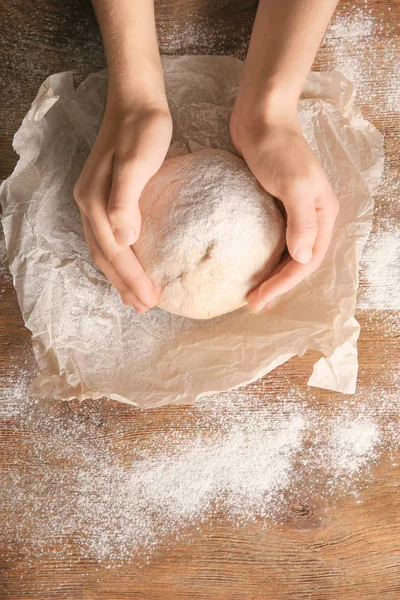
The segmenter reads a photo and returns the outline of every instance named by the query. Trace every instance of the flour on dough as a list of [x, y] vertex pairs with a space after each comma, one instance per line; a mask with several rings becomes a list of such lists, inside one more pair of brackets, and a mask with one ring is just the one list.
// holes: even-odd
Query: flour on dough
[[173, 313], [195, 319], [209, 319], [235, 310], [244, 305], [249, 291], [265, 279], [278, 262], [285, 246], [285, 225], [284, 220], [272, 196], [261, 187], [242, 159], [226, 151], [207, 149], [167, 160], [145, 188], [140, 200], [143, 223], [140, 237], [134, 248], [137, 257], [161, 293], [158, 306]]

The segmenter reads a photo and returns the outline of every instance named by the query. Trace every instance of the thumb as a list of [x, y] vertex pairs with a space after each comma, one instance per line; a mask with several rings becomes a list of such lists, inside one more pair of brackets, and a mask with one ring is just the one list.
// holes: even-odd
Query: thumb
[[318, 230], [315, 203], [308, 200], [306, 203], [297, 200], [297, 202], [285, 207], [287, 214], [287, 226], [286, 239], [289, 252], [293, 259], [302, 264], [307, 264], [311, 261], [313, 254], [313, 249]]
[[145, 186], [156, 170], [150, 168], [140, 160], [140, 166], [136, 160], [130, 160], [114, 159], [112, 185], [108, 205], [108, 215], [115, 238], [118, 243], [124, 246], [131, 245], [136, 242], [140, 234], [141, 222], [141, 217], [139, 207], [139, 198]]

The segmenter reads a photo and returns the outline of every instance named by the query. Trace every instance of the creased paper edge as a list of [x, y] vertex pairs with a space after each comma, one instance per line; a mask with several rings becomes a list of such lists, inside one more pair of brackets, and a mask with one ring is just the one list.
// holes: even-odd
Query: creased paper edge
[[352, 317], [344, 324], [343, 328], [351, 330], [347, 338], [341, 345], [336, 347], [333, 353], [328, 357], [322, 357], [314, 364], [312, 373], [306, 385], [338, 392], [345, 394], [354, 394], [356, 390], [358, 370], [358, 359], [357, 342], [360, 332], [360, 326], [356, 319]]

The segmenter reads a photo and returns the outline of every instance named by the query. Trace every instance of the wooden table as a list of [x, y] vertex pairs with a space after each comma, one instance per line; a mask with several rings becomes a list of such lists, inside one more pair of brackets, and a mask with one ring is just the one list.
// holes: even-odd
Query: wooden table
[[[265, 528], [259, 521], [235, 527], [222, 515], [206, 520], [190, 533], [190, 539], [165, 540], [147, 563], [123, 562], [114, 568], [81, 555], [71, 540], [73, 550], [67, 555], [29, 555], [18, 540], [6, 549], [0, 539], [0, 598], [15, 600], [24, 598], [91, 599], [227, 599], [292, 600], [305, 599], [398, 600], [400, 596], [400, 463], [384, 453], [358, 486], [358, 496], [343, 493], [334, 498], [309, 497], [305, 504], [303, 490], [278, 521]], [[4, 46], [1, 52], [0, 153], [0, 178], [7, 178], [17, 160], [11, 146], [12, 138], [42, 82], [48, 74], [75, 68], [77, 82], [105, 65], [100, 35], [89, 3], [78, 0], [39, 0], [33, 4], [20, 0], [11, 0], [0, 7]], [[253, 0], [158, 0], [156, 7], [161, 51], [165, 53], [218, 53], [244, 55], [256, 4]], [[374, 34], [341, 48], [343, 56], [374, 52], [376, 67], [369, 70], [370, 84], [375, 91], [374, 98], [360, 98], [363, 113], [386, 135], [386, 178], [399, 178], [399, 113], [385, 109], [383, 94], [385, 78], [390, 76], [392, 65], [387, 59], [388, 39], [391, 48], [400, 53], [400, 0], [361, 0], [339, 5], [338, 16], [368, 14], [375, 21]], [[153, 433], [181, 427], [195, 431], [192, 407], [169, 407], [147, 414], [116, 403], [73, 403], [69, 406], [52, 403], [40, 407], [44, 414], [62, 413], [64, 421], [97, 418], [96, 436], [103, 436], [120, 445], [121, 457], [128, 456], [133, 442], [140, 445]], [[365, 389], [375, 390], [377, 402], [385, 392], [398, 393], [398, 333], [396, 312], [381, 310], [359, 310], [356, 315], [362, 327], [359, 345], [359, 402]], [[29, 333], [24, 327], [9, 272], [1, 269], [0, 358], [2, 387], [8, 386], [10, 405], [22, 372], [29, 375], [35, 368]], [[312, 353], [291, 361], [242, 391], [267, 403], [289, 387], [306, 390], [306, 383], [317, 355]], [[0, 444], [3, 467], [9, 472], [18, 471], [28, 476], [35, 473], [32, 432], [20, 426], [17, 436], [11, 418], [0, 418]], [[399, 224], [399, 213], [394, 201], [388, 202], [386, 189], [378, 191], [375, 227], [389, 217]], [[346, 397], [316, 389], [311, 398], [317, 410], [328, 412], [346, 401]], [[314, 69], [332, 68], [333, 41], [342, 33], [336, 29], [317, 55]], [[0, 520], [7, 521], [7, 510]], [[53, 457], [56, 470], [59, 458]], [[25, 477], [20, 482], [22, 492]]]

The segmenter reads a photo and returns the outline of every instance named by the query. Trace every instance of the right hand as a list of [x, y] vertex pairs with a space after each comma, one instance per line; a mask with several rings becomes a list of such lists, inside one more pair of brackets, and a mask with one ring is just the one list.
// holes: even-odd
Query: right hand
[[266, 280], [249, 294], [248, 303], [251, 310], [257, 312], [264, 308], [268, 311], [273, 300], [292, 289], [321, 265], [328, 248], [339, 206], [338, 201], [320, 162], [303, 136], [296, 112], [285, 111], [283, 118], [268, 119], [265, 114], [259, 115], [247, 98], [243, 105], [236, 104], [231, 117], [231, 133], [236, 149], [264, 189], [281, 201], [285, 208], [287, 217], [286, 240], [289, 256], [276, 267]]
[[155, 305], [159, 295], [130, 247], [140, 237], [141, 219], [138, 201], [145, 186], [151, 177], [157, 172], [164, 160], [169, 147], [172, 133], [172, 121], [165, 101], [161, 107], [147, 104], [143, 106], [137, 105], [129, 109], [120, 110], [107, 106], [97, 138], [73, 191], [75, 200], [81, 213], [85, 235], [93, 261], [111, 281], [119, 291], [124, 304], [133, 306], [138, 313], [143, 313]]

